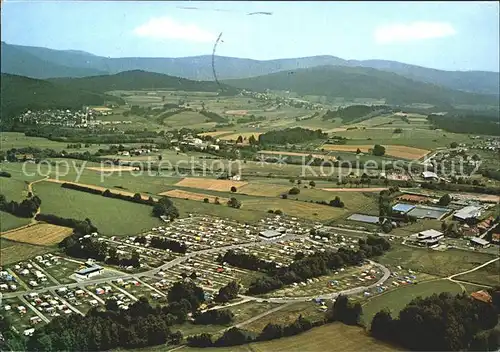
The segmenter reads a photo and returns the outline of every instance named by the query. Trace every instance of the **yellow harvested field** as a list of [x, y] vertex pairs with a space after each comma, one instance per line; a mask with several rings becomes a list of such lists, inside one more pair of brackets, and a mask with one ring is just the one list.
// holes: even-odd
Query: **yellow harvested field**
[[[384, 145], [386, 152], [384, 154], [400, 158], [413, 160], [418, 159], [426, 155], [431, 151], [428, 150], [405, 146], [397, 145]], [[364, 153], [367, 153], [369, 149], [373, 149], [373, 145], [336, 145], [324, 144], [321, 148], [325, 150], [333, 151], [356, 152], [358, 148]]]
[[[64, 183], [74, 184], [77, 185], [90, 188], [101, 191], [104, 191], [108, 189], [111, 193], [124, 195], [129, 196], [134, 196], [135, 193], [133, 192], [126, 191], [122, 190], [112, 189], [104, 187], [88, 184], [79, 183], [71, 182], [63, 180], [51, 179], [47, 179], [43, 181], [63, 184]], [[142, 194], [141, 195], [142, 199], [146, 200], [149, 199], [149, 196]], [[154, 198], [152, 198], [156, 201], [158, 199]]]
[[256, 139], [264, 132], [242, 132], [240, 133], [235, 133], [227, 135], [221, 136], [220, 139], [223, 140], [232, 140], [236, 141], [240, 135], [243, 138], [249, 138], [253, 135]]
[[338, 128], [333, 128], [325, 131], [323, 132], [331, 133], [336, 132], [340, 132], [347, 131], [347, 128], [341, 127], [336, 127]]
[[233, 115], [243, 116], [246, 115], [248, 112], [248, 110], [229, 110], [224, 112], [226, 113], [224, 114]]
[[37, 245], [44, 245], [49, 246], [57, 244], [73, 232], [71, 228], [42, 223], [31, 226], [24, 227], [18, 230], [10, 231], [1, 237], [7, 239], [14, 241]]
[[211, 132], [208, 132], [200, 133], [197, 135], [202, 136], [208, 136], [215, 137], [221, 135], [227, 134], [231, 134], [235, 132], [233, 131], [215, 131]]
[[176, 198], [187, 199], [191, 200], [202, 201], [206, 198], [209, 199], [209, 203], [214, 203], [216, 198], [218, 198], [220, 203], [224, 204], [228, 202], [229, 198], [217, 197], [212, 195], [200, 193], [191, 192], [182, 190], [172, 190], [158, 194], [162, 196], [166, 196]]
[[333, 156], [322, 154], [313, 154], [307, 153], [291, 152], [283, 151], [285, 152], [277, 151], [270, 151], [262, 150], [264, 151], [259, 151], [260, 154], [281, 155], [288, 156], [286, 155], [295, 156], [302, 156], [306, 157], [310, 155], [311, 155], [316, 158], [319, 158], [327, 160], [336, 160], [336, 157], [332, 155]]
[[95, 171], [104, 172], [108, 172], [127, 171], [133, 171], [138, 170], [138, 167], [126, 166], [114, 166], [112, 167], [86, 167], [86, 169]]
[[175, 186], [183, 187], [204, 189], [209, 190], [216, 191], [229, 192], [232, 186], [237, 188], [242, 187], [248, 184], [248, 182], [240, 181], [227, 180], [223, 180], [203, 178], [188, 178], [183, 179], [175, 184]]

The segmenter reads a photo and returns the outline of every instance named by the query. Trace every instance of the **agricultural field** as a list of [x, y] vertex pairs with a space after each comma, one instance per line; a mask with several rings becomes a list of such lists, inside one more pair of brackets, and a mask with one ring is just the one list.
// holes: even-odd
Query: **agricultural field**
[[37, 224], [32, 226], [27, 227], [17, 230], [11, 231], [6, 234], [2, 235], [2, 238], [18, 242], [44, 246], [50, 246], [55, 245], [71, 234], [73, 230], [70, 228], [48, 224]]
[[433, 281], [423, 282], [416, 285], [408, 285], [381, 294], [370, 299], [363, 304], [363, 321], [368, 326], [370, 325], [374, 315], [381, 310], [386, 308], [389, 309], [393, 317], [397, 317], [401, 309], [403, 309], [409, 302], [417, 297], [426, 297], [435, 293], [448, 292], [455, 294], [461, 293], [462, 289], [459, 284], [446, 280], [431, 280]]
[[33, 245], [22, 243], [14, 242], [0, 237], [0, 265], [7, 265], [28, 259], [38, 255], [41, 255], [56, 250], [53, 248]]
[[23, 218], [17, 217], [9, 213], [2, 211], [0, 211], [0, 234], [6, 231], [18, 228], [19, 227], [27, 225], [31, 222], [31, 219], [27, 218]]
[[395, 128], [383, 129], [368, 128], [364, 129], [359, 129], [348, 130], [335, 132], [334, 135], [348, 138], [347, 145], [372, 145], [376, 144], [387, 145], [399, 145], [430, 150], [440, 147], [449, 147], [451, 142], [464, 143], [469, 142], [470, 138], [466, 135], [447, 132], [441, 130], [421, 129], [403, 129], [402, 133], [393, 133]]
[[248, 183], [243, 181], [222, 180], [202, 178], [198, 178], [186, 177], [179, 182], [174, 185], [177, 186], [204, 189], [216, 191], [220, 191], [225, 192], [229, 191], [233, 186], [237, 188], [244, 186]]
[[[412, 160], [419, 159], [426, 155], [430, 152], [429, 150], [399, 145], [383, 144], [386, 150], [386, 155], [394, 156], [398, 158]], [[368, 153], [369, 149], [373, 149], [373, 145], [338, 145], [324, 144], [321, 148], [325, 150], [332, 151], [355, 152], [359, 149], [364, 153]]]
[[207, 194], [197, 193], [181, 190], [171, 190], [169, 191], [158, 194], [162, 196], [163, 196], [193, 200], [198, 201], [203, 201], [204, 199], [208, 199], [210, 203], [214, 203], [217, 198], [218, 198], [219, 202], [223, 204], [227, 203], [229, 199], [227, 198], [221, 198]]
[[494, 255], [478, 252], [466, 251], [455, 249], [448, 249], [444, 251], [429, 249], [414, 248], [392, 243], [392, 249], [376, 260], [378, 262], [391, 268], [400, 266], [420, 272], [434, 275], [444, 277], [455, 274], [461, 271], [469, 270], [494, 258]]
[[242, 202], [242, 208], [253, 210], [282, 210], [287, 215], [321, 221], [329, 220], [339, 218], [346, 215], [347, 211], [343, 209], [313, 203], [280, 199], [263, 198], [253, 200], [249, 200]]
[[92, 223], [98, 228], [100, 233], [106, 235], [115, 235], [119, 236], [136, 234], [145, 231], [162, 223], [160, 219], [152, 217], [152, 207], [123, 200], [109, 198], [84, 192], [63, 188], [57, 184], [46, 182], [42, 182], [34, 185], [34, 191], [43, 201], [43, 213], [52, 214], [56, 214], [61, 217], [72, 218], [83, 220], [87, 218], [91, 219]]
[[10, 178], [0, 177], [0, 194], [4, 195], [8, 201], [20, 201], [25, 198], [26, 198], [28, 191], [27, 185], [27, 181], [15, 178], [16, 174], [15, 176]]
[[299, 352], [308, 351], [372, 351], [376, 352], [391, 351], [396, 351], [399, 349], [379, 341], [371, 337], [363, 329], [358, 327], [345, 325], [340, 323], [334, 323], [314, 328], [299, 335], [266, 342], [260, 342], [239, 346], [223, 348], [205, 348], [201, 349], [195, 348], [187, 348], [186, 350], [192, 352], [196, 351], [217, 352], [280, 352], [290, 352], [295, 351]]
[[169, 128], [180, 128], [185, 127], [189, 125], [190, 128], [205, 129], [209, 129], [213, 128], [216, 124], [215, 122], [211, 122], [207, 117], [197, 112], [191, 111], [185, 111], [179, 113], [172, 116], [167, 117], [163, 119], [163, 125]]

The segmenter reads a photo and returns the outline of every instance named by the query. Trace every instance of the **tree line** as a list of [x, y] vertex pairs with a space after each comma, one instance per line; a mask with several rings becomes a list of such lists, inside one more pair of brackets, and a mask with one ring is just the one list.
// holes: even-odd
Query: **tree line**
[[479, 186], [464, 184], [443, 183], [439, 182], [434, 182], [425, 182], [421, 183], [421, 187], [424, 188], [434, 190], [441, 190], [457, 192], [462, 192], [481, 193], [495, 195], [500, 195], [500, 187], [493, 187]]
[[381, 113], [387, 112], [391, 111], [389, 107], [384, 105], [353, 105], [345, 107], [341, 107], [336, 110], [329, 110], [321, 117], [325, 120], [339, 118], [341, 118], [343, 123], [347, 123], [356, 121], [365, 118], [367, 119]]
[[278, 268], [276, 262], [263, 260], [251, 254], [243, 253], [238, 253], [232, 250], [227, 251], [224, 255], [218, 258], [219, 263], [225, 262], [231, 265], [242, 268], [255, 271], [260, 271], [268, 275], [256, 279], [250, 284], [248, 290], [248, 294], [263, 294], [293, 283], [302, 282], [308, 279], [318, 277], [345, 266], [349, 266], [358, 265], [368, 258], [381, 255], [386, 251], [390, 249], [390, 243], [385, 239], [379, 236], [369, 235], [366, 240], [362, 239], [359, 240], [359, 250], [354, 250], [341, 247], [337, 252], [331, 251], [319, 252], [306, 256], [301, 256], [289, 265], [285, 267]]
[[479, 112], [465, 111], [461, 111], [451, 112], [443, 115], [439, 114], [431, 114], [426, 118], [436, 127], [450, 132], [459, 133], [491, 135], [500, 136], [500, 130], [498, 126], [499, 113], [497, 109], [490, 111]]
[[31, 218], [35, 215], [39, 208], [41, 203], [41, 199], [36, 195], [18, 202], [12, 200], [9, 202], [4, 194], [0, 194], [0, 210], [11, 214], [18, 217], [27, 218]]

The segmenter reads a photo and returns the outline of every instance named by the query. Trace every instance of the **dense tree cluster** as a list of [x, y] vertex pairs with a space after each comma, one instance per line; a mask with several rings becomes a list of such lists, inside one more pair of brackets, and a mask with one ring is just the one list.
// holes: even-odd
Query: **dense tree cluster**
[[277, 145], [281, 145], [301, 143], [313, 140], [321, 139], [325, 139], [328, 137], [328, 133], [323, 133], [320, 129], [316, 130], [306, 129], [299, 127], [289, 128], [281, 130], [269, 131], [263, 134], [259, 135], [258, 140], [260, 144]]
[[348, 296], [340, 295], [336, 298], [334, 305], [330, 306], [326, 313], [326, 320], [330, 322], [337, 321], [341, 322], [348, 325], [359, 325], [362, 313], [362, 308], [360, 302], [352, 302], [346, 297]]
[[461, 111], [451, 112], [443, 115], [441, 114], [431, 114], [426, 118], [436, 127], [450, 132], [461, 133], [491, 135], [500, 136], [500, 131], [498, 127], [498, 123], [499, 115], [498, 110], [492, 110], [490, 111], [483, 111], [479, 112], [467, 111]]
[[41, 203], [41, 199], [37, 196], [30, 197], [25, 199], [20, 202], [12, 201], [9, 202], [3, 194], [0, 194], [0, 210], [11, 214], [18, 217], [29, 218], [33, 217], [39, 209]]
[[220, 288], [217, 294], [214, 298], [214, 302], [224, 303], [228, 302], [233, 299], [237, 298], [239, 293], [239, 285], [236, 281], [232, 281]]
[[188, 308], [188, 311], [195, 312], [199, 307], [205, 300], [204, 292], [202, 288], [198, 286], [188, 279], [184, 281], [174, 283], [170, 289], [167, 298], [169, 303], [173, 303], [176, 302], [181, 303]]
[[0, 171], [0, 177], [10, 178], [11, 176], [11, 174], [9, 172], [5, 171]]
[[329, 205], [333, 207], [344, 208], [345, 205], [343, 201], [342, 202], [339, 196], [336, 196], [334, 199], [329, 202]]
[[219, 256], [218, 261], [220, 263], [226, 263], [233, 266], [254, 271], [258, 271], [267, 272], [271, 270], [275, 267], [275, 264], [262, 259], [252, 254], [237, 252], [233, 250], [228, 250], [223, 256]]
[[329, 110], [324, 114], [323, 119], [330, 119], [341, 118], [343, 123], [348, 123], [366, 118], [367, 119], [373, 116], [390, 110], [388, 106], [378, 105], [353, 105], [345, 107], [341, 107], [336, 110]]
[[[167, 249], [172, 251], [173, 252], [179, 253], [183, 254], [187, 252], [188, 247], [183, 243], [163, 237], [153, 236], [150, 240], [150, 246], [156, 248], [165, 250]], [[136, 242], [140, 241], [141, 237], [143, 237], [144, 236], [140, 236], [136, 238]]]
[[241, 206], [241, 202], [237, 199], [235, 197], [231, 197], [228, 201], [227, 203], [229, 207], [236, 208], [240, 208]]
[[385, 155], [386, 149], [385, 151], [385, 147], [378, 144], [375, 144], [372, 151], [372, 154], [376, 156], [381, 156]]
[[171, 221], [180, 216], [179, 212], [178, 210], [170, 199], [166, 197], [161, 197], [158, 201], [153, 207], [152, 214], [157, 217], [166, 216], [171, 220]]
[[199, 113], [206, 117], [212, 122], [223, 123], [227, 122], [227, 119], [214, 112], [211, 112], [204, 109], [202, 109]]
[[204, 312], [197, 312], [193, 314], [194, 322], [195, 324], [206, 325], [225, 325], [229, 324], [233, 321], [234, 315], [231, 310], [227, 309], [215, 309], [211, 310], [208, 310]]
[[398, 318], [393, 318], [389, 312], [385, 310], [380, 311], [374, 316], [371, 326], [371, 333], [376, 338], [397, 344], [411, 350], [428, 351], [457, 351], [461, 350], [496, 351], [500, 345], [500, 330], [495, 328], [498, 322], [498, 306], [473, 299], [464, 293], [454, 296], [449, 293], [442, 293], [423, 298], [419, 297], [411, 301], [399, 314]]
[[101, 351], [119, 348], [138, 348], [163, 344], [176, 345], [182, 341], [182, 335], [179, 331], [173, 332], [170, 327], [183, 318], [176, 308], [171, 305], [153, 308], [143, 296], [140, 300], [131, 305], [128, 310], [108, 310], [101, 312], [96, 309], [91, 309], [85, 317], [75, 314], [53, 318], [51, 322], [44, 326], [35, 330], [33, 336], [28, 339], [25, 350], [36, 351], [72, 351]]
[[445, 206], [447, 206], [452, 200], [451, 196], [447, 193], [440, 197], [439, 202], [438, 200], [438, 205]]
[[90, 234], [94, 232], [97, 232], [97, 228], [91, 223], [90, 219], [86, 218], [85, 220], [78, 220], [70, 218], [63, 218], [56, 215], [40, 213], [36, 215], [35, 219], [37, 220], [56, 225], [72, 228], [74, 229], [74, 233], [79, 237]]

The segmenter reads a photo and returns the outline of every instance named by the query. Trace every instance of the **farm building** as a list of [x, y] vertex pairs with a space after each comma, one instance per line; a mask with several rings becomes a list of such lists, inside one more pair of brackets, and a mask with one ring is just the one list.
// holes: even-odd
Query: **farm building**
[[479, 291], [478, 291], [471, 293], [471, 297], [472, 297], [477, 300], [487, 303], [491, 303], [492, 302], [492, 298], [490, 294], [486, 291], [485, 290], [481, 290]]
[[482, 208], [477, 206], [467, 206], [459, 210], [454, 213], [453, 218], [457, 220], [462, 221], [474, 220], [478, 218], [481, 214]]
[[259, 233], [259, 235], [263, 238], [268, 240], [276, 238], [283, 235], [279, 232], [274, 230], [265, 230]]
[[424, 171], [423, 173], [422, 171], [422, 178], [425, 180], [435, 180], [439, 179], [438, 175], [436, 173], [428, 171]]
[[444, 234], [436, 230], [431, 229], [429, 230], [425, 230], [418, 233], [410, 236], [410, 239], [416, 242], [420, 245], [426, 246], [429, 247], [434, 246], [438, 244], [440, 239], [444, 238]]
[[399, 203], [395, 205], [392, 208], [393, 211], [401, 214], [405, 214], [414, 209], [415, 207], [416, 206], [409, 204]]
[[484, 248], [489, 246], [490, 244], [488, 241], [478, 237], [471, 237], [470, 240], [470, 244], [473, 246], [477, 246], [482, 247]]
[[87, 279], [94, 276], [102, 274], [103, 268], [97, 265], [95, 265], [76, 271], [75, 273], [77, 278], [83, 279]]

